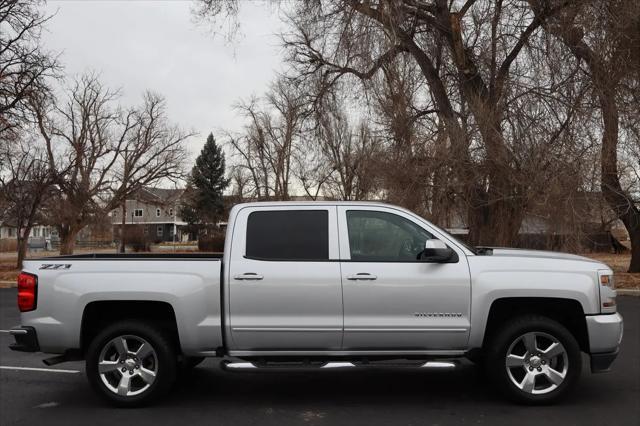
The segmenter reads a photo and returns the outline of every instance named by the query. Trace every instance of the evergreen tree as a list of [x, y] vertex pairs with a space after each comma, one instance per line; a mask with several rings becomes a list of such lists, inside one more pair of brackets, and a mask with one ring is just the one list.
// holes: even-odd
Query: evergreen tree
[[184, 220], [188, 222], [191, 227], [201, 228], [215, 224], [223, 211], [223, 191], [229, 184], [229, 179], [225, 179], [225, 158], [221, 148], [216, 143], [213, 135], [209, 134], [206, 142], [192, 169], [185, 195], [185, 202], [181, 209], [181, 214]]

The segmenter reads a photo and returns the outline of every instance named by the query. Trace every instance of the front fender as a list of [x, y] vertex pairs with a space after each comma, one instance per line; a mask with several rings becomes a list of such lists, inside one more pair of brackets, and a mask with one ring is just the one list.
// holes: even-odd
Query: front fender
[[471, 320], [472, 326], [469, 341], [469, 348], [478, 348], [482, 346], [491, 306], [497, 299], [512, 298], [553, 298], [575, 300], [580, 304], [585, 314], [592, 314], [599, 313], [599, 300], [595, 291], [594, 274], [587, 272], [509, 271], [486, 271], [476, 275], [472, 282], [472, 311]]

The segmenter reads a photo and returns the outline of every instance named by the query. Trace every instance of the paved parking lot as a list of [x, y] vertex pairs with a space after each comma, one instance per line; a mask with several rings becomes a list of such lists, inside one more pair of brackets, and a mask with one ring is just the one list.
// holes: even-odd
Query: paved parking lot
[[[113, 409], [92, 393], [85, 379], [83, 363], [78, 362], [61, 364], [51, 368], [68, 370], [70, 372], [52, 372], [41, 362], [43, 354], [20, 354], [7, 350], [11, 337], [6, 333], [0, 333], [0, 365], [12, 367], [44, 368], [44, 371], [0, 369], [0, 425], [67, 425], [74, 424], [107, 425], [197, 425], [278, 425], [293, 424], [316, 425], [466, 425], [640, 425], [640, 297], [619, 297], [619, 308], [625, 318], [625, 336], [621, 353], [612, 373], [595, 375], [585, 371], [577, 389], [560, 405], [545, 407], [524, 407], [510, 404], [490, 390], [475, 367], [469, 364], [462, 365], [454, 372], [430, 371], [362, 371], [277, 374], [269, 373], [223, 373], [211, 359], [181, 379], [172, 394], [156, 406], [142, 409]], [[16, 289], [2, 289], [0, 293], [0, 329], [5, 330], [19, 323], [15, 302]]]

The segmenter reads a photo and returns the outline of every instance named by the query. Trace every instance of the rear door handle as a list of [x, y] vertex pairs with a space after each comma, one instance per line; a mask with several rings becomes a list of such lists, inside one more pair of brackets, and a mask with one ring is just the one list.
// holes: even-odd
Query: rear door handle
[[256, 273], [253, 273], [249, 272], [251, 273], [246, 273], [234, 276], [235, 281], [236, 280], [262, 280], [263, 276]]
[[354, 275], [348, 275], [347, 278], [348, 280], [352, 280], [371, 281], [375, 280], [378, 278], [376, 276], [368, 273], [358, 273]]

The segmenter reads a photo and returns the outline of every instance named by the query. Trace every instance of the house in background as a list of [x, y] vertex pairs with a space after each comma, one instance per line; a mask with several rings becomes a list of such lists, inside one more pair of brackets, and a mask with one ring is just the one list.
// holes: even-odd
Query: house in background
[[[32, 228], [28, 238], [28, 249], [49, 249], [52, 247], [51, 242], [51, 237], [56, 233], [55, 228], [45, 225], [37, 225]], [[0, 222], [0, 242], [6, 241], [9, 244], [0, 244], [0, 251], [4, 251], [3, 249], [6, 245], [7, 251], [13, 251], [14, 247], [17, 242], [17, 228], [12, 224], [5, 222]]]
[[[3, 183], [3, 191], [0, 198], [0, 241], [3, 247], [12, 247], [17, 243], [18, 235], [17, 220], [16, 216], [20, 210], [20, 205], [14, 204], [29, 201], [26, 194], [41, 190], [35, 181], [13, 179]], [[42, 215], [41, 211], [37, 211], [32, 220], [33, 225], [27, 238], [28, 247], [42, 249], [50, 242], [51, 235], [55, 232], [55, 228], [47, 225], [46, 217]]]
[[[178, 215], [181, 200], [184, 190], [180, 189], [144, 188], [125, 202], [125, 234], [128, 227], [142, 229], [145, 240], [151, 242], [179, 242], [185, 240], [188, 236], [184, 229], [187, 224]], [[119, 239], [123, 218], [123, 207], [111, 211], [110, 216], [113, 231], [114, 239]]]
[[[29, 238], [50, 238], [53, 228], [53, 227], [45, 225], [37, 225], [32, 228], [30, 233]], [[0, 222], [0, 239], [17, 239], [17, 228], [9, 223]]]

